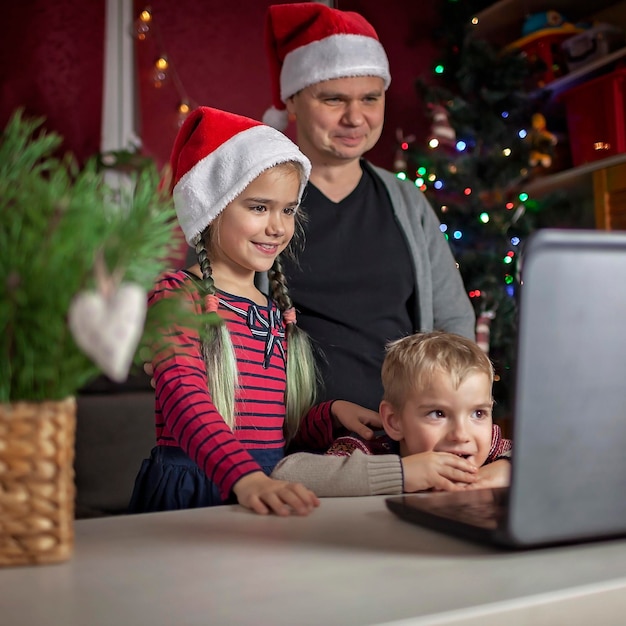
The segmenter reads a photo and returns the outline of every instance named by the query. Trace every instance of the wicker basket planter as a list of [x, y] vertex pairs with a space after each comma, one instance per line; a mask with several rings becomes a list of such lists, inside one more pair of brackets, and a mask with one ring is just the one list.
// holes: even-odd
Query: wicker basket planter
[[73, 553], [74, 535], [74, 503], [75, 491], [73, 466], [76, 412], [76, 400], [72, 397], [61, 401], [0, 403], [0, 566], [5, 566], [52, 563], [68, 560]]

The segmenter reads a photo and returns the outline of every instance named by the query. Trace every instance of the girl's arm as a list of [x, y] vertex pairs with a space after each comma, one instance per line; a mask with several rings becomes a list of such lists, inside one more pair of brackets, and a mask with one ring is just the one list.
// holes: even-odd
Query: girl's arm
[[[177, 327], [170, 330], [164, 340], [163, 346], [154, 354], [153, 362], [157, 411], [157, 434], [162, 440], [173, 439], [198, 466], [217, 487], [224, 501], [228, 498], [236, 482], [245, 476], [262, 470], [225, 423], [212, 401], [208, 388], [205, 365], [201, 353], [200, 339], [197, 330]], [[182, 280], [173, 274], [163, 278], [157, 285], [150, 297], [150, 305], [163, 298], [179, 296], [182, 289], [194, 308], [200, 311], [200, 303], [195, 290], [187, 290]]]
[[280, 480], [273, 476], [269, 477], [262, 472], [256, 472], [245, 476], [235, 484], [234, 491], [240, 504], [260, 514], [267, 514], [271, 512], [281, 516], [287, 516], [293, 513], [300, 515], [308, 515], [315, 507], [319, 506], [319, 500], [315, 494], [302, 484], [291, 479]]
[[[319, 503], [317, 497], [302, 485], [272, 479], [267, 476], [226, 424], [213, 403], [208, 388], [205, 364], [201, 352], [201, 345], [198, 333], [195, 329], [173, 328], [165, 338], [163, 346], [155, 355], [153, 362], [157, 406], [160, 410], [161, 424], [157, 409], [157, 432], [160, 440], [172, 438], [218, 488], [221, 498], [226, 501], [232, 491], [240, 504], [260, 514], [275, 513], [279, 515], [308, 515]], [[165, 279], [159, 283], [151, 296], [151, 304], [161, 298], [179, 294], [183, 284], [177, 277], [171, 276], [169, 281]], [[185, 293], [197, 312], [201, 310], [197, 292], [184, 289]]]
[[334, 400], [321, 403], [313, 407], [303, 419], [292, 443], [296, 450], [325, 451], [330, 447], [337, 436], [343, 431], [356, 433], [364, 439], [369, 440], [375, 435], [370, 426], [382, 428], [380, 417], [376, 412], [351, 402], [340, 400]]

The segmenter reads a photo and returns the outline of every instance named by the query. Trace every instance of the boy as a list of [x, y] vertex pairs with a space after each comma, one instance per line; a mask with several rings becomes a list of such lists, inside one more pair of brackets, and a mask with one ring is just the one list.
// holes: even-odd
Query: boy
[[499, 427], [492, 422], [492, 397], [493, 367], [488, 358], [476, 343], [456, 334], [435, 331], [407, 336], [388, 345], [381, 373], [384, 395], [379, 410], [386, 435], [367, 441], [351, 435], [337, 439], [325, 454], [295, 453], [281, 460], [271, 477], [303, 483], [320, 497], [378, 495], [420, 491], [429, 489], [442, 490], [504, 486], [509, 483], [511, 441], [502, 438]]

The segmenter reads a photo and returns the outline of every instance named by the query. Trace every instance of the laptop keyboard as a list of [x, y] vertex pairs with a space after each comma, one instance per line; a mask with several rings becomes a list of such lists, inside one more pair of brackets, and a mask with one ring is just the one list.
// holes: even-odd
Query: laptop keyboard
[[411, 504], [417, 508], [439, 516], [485, 528], [497, 528], [506, 515], [508, 498], [507, 494], [508, 490], [488, 489], [463, 492], [448, 492], [444, 494], [437, 494], [432, 497], [415, 498]]

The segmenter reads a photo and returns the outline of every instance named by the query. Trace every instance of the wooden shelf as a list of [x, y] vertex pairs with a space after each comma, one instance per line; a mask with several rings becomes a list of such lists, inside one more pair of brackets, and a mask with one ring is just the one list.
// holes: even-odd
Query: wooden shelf
[[579, 187], [589, 187], [592, 174], [597, 170], [614, 166], [626, 162], [626, 153], [616, 155], [600, 160], [588, 163], [551, 175], [537, 178], [523, 186], [523, 190], [531, 196], [539, 196], [562, 190], [568, 190]]
[[[526, 17], [531, 14], [549, 10], [556, 10], [563, 14], [568, 21], [574, 23], [582, 21], [605, 21], [626, 28], [626, 0], [595, 0], [591, 3], [587, 0], [498, 0], [476, 15], [477, 22], [470, 31], [472, 35], [486, 40], [495, 47], [505, 47], [522, 36], [522, 29]], [[535, 197], [561, 191], [580, 194], [581, 198], [593, 192], [593, 175], [596, 171], [626, 163], [626, 154], [620, 154], [600, 160], [584, 164], [558, 173], [536, 178], [518, 188]], [[587, 80], [610, 70], [611, 66], [626, 58], [626, 46], [559, 78], [530, 94], [537, 97], [544, 94], [548, 96], [547, 101], [557, 107], [562, 106], [559, 94]]]
[[602, 70], [606, 69], [609, 65], [626, 57], [626, 46], [594, 61], [588, 63], [576, 70], [554, 80], [541, 89], [537, 90], [536, 94], [544, 93], [548, 91], [555, 95], [583, 82]]
[[504, 46], [522, 37], [522, 28], [526, 17], [530, 14], [548, 10], [555, 10], [560, 12], [570, 21], [575, 23], [616, 4], [616, 0], [595, 0], [591, 3], [587, 0], [500, 0], [476, 15], [478, 21], [471, 31], [475, 36], [488, 40], [493, 45], [500, 47]]

